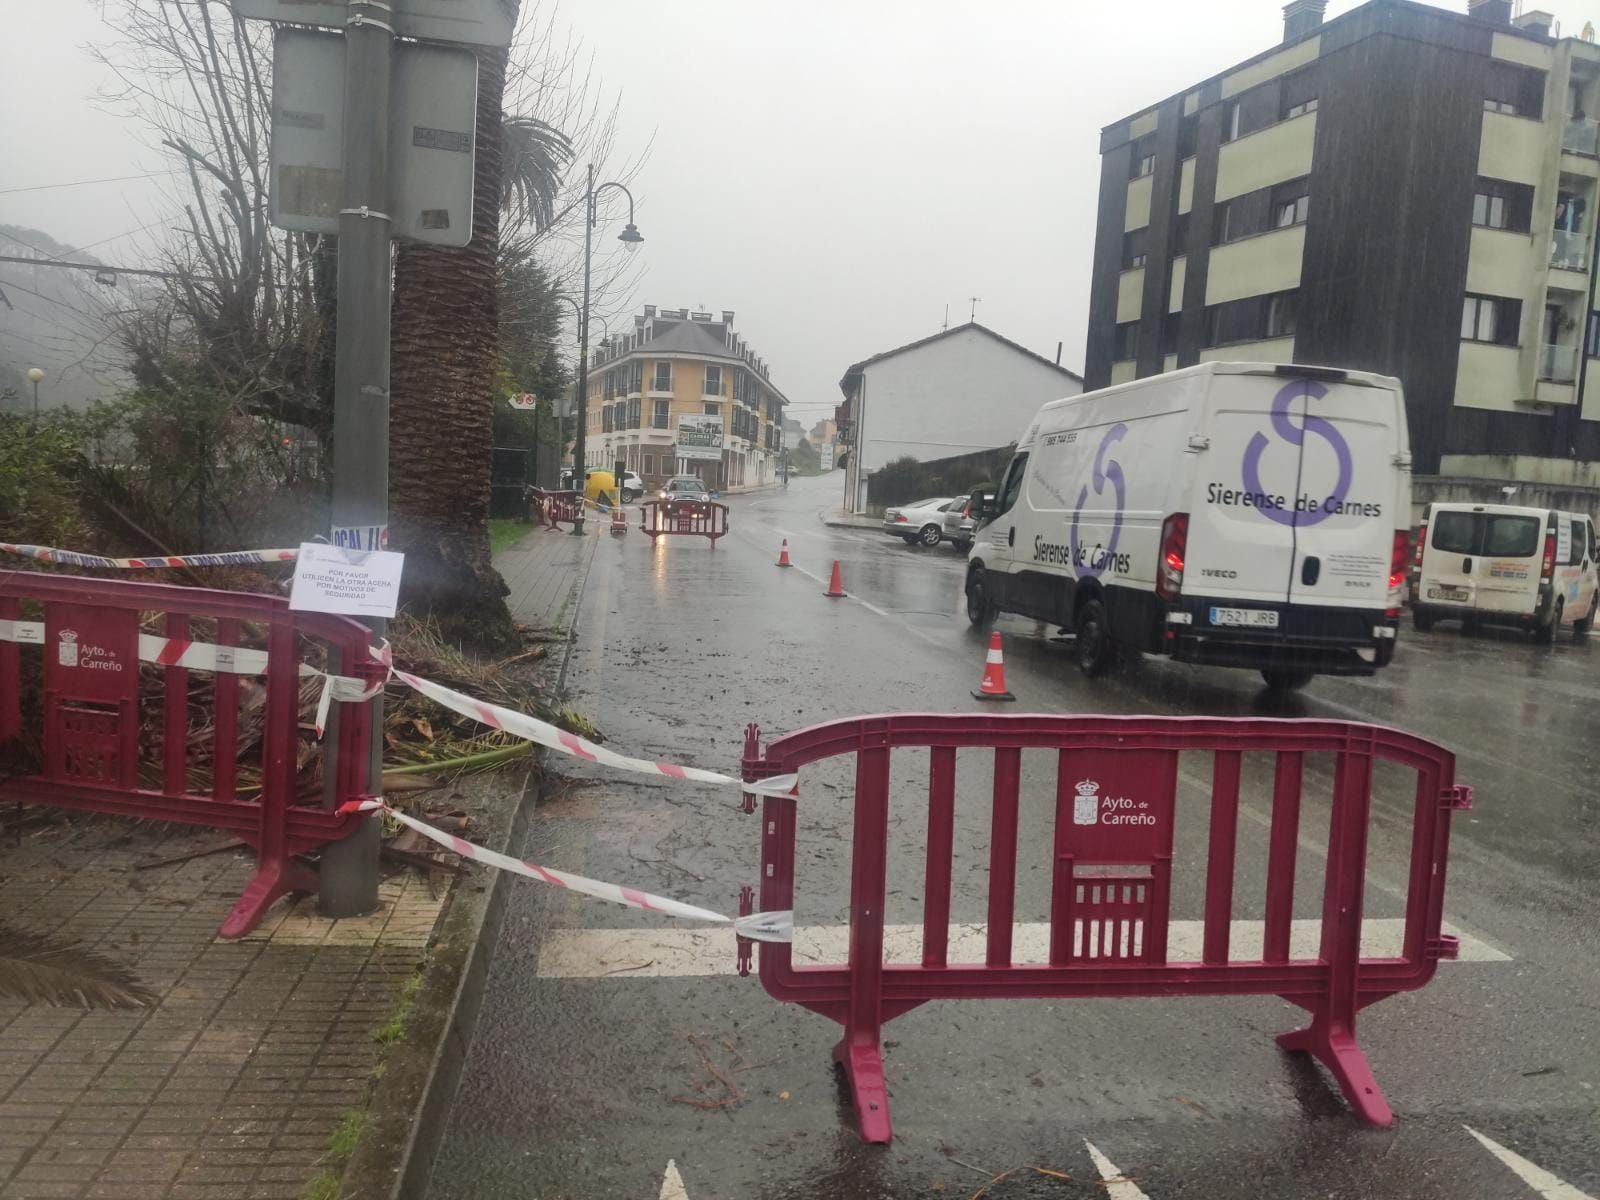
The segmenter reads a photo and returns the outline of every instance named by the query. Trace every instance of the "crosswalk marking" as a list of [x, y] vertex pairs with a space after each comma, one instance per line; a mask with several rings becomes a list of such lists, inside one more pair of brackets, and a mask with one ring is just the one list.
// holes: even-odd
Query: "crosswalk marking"
[[[670, 929], [570, 929], [549, 931], [544, 940], [537, 969], [540, 978], [670, 978], [732, 974], [736, 946], [726, 930]], [[797, 964], [841, 963], [848, 957], [849, 927], [834, 924], [796, 929], [793, 958]], [[1367, 957], [1396, 957], [1401, 951], [1405, 921], [1399, 918], [1374, 918], [1363, 922], [1362, 950]], [[1014, 926], [1013, 961], [1020, 964], [1048, 962], [1050, 925], [1042, 922]], [[985, 958], [986, 932], [983, 924], [951, 925], [948, 962], [982, 963]], [[889, 925], [885, 931], [886, 960], [891, 963], [915, 963], [921, 961], [922, 925]], [[1181, 920], [1169, 924], [1168, 961], [1197, 961], [1201, 956], [1203, 921]], [[1230, 946], [1234, 961], [1258, 960], [1262, 953], [1264, 922], [1255, 920], [1232, 921]], [[1459, 962], [1508, 962], [1510, 955], [1447, 924], [1444, 931], [1460, 938]], [[1315, 957], [1320, 942], [1320, 920], [1308, 919], [1291, 922], [1291, 957]]]

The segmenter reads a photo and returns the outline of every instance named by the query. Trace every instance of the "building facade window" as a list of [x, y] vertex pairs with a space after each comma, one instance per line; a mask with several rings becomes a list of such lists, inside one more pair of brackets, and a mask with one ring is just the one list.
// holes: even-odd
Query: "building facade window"
[[1237, 343], [1292, 336], [1296, 333], [1298, 297], [1297, 290], [1250, 297], [1211, 306], [1205, 310], [1204, 344], [1207, 348]]
[[1296, 330], [1298, 294], [1296, 290], [1269, 295], [1266, 299], [1265, 335], [1268, 339], [1295, 335]]
[[1528, 185], [1479, 176], [1475, 183], [1472, 211], [1472, 223], [1476, 226], [1525, 233], [1530, 232], [1533, 194], [1533, 188]]
[[1488, 65], [1489, 75], [1483, 104], [1485, 111], [1542, 120], [1545, 72], [1493, 59]]
[[718, 416], [721, 412], [721, 405], [715, 402], [708, 401], [703, 403], [703, 411], [704, 415]]
[[641, 474], [647, 476], [655, 474], [655, 458], [654, 454], [648, 452], [641, 455]]
[[1318, 100], [1315, 96], [1296, 103], [1287, 105], [1284, 111], [1283, 119], [1290, 119], [1316, 111], [1318, 106]]
[[659, 391], [672, 391], [672, 373], [670, 361], [657, 361], [654, 366], [654, 372], [652, 384], [652, 390]]
[[1241, 103], [1236, 100], [1229, 103], [1223, 114], [1222, 133], [1222, 141], [1226, 143], [1235, 140], [1241, 136], [1242, 126], [1242, 112]]
[[664, 400], [654, 400], [653, 407], [652, 427], [658, 429], [669, 429], [670, 409], [670, 401]]
[[628, 428], [637, 429], [641, 427], [641, 408], [642, 402], [639, 397], [633, 397], [628, 402]]
[[1122, 245], [1122, 269], [1126, 270], [1139, 268], [1146, 265], [1147, 257], [1148, 227], [1124, 233]]
[[1132, 162], [1130, 178], [1135, 180], [1154, 174], [1155, 154], [1136, 155]]
[[1303, 193], [1294, 197], [1276, 201], [1275, 228], [1285, 228], [1306, 223], [1308, 217], [1309, 195]]
[[1586, 356], [1592, 358], [1600, 357], [1600, 313], [1591, 312], [1587, 326], [1585, 343], [1586, 349]]
[[1477, 226], [1498, 229], [1507, 229], [1506, 205], [1504, 197], [1487, 195], [1481, 192], [1475, 194], [1473, 200], [1472, 223]]
[[1518, 345], [1521, 305], [1520, 299], [1474, 295], [1469, 294], [1464, 299], [1461, 327], [1461, 338], [1468, 341], [1511, 346]]
[[718, 396], [722, 395], [722, 375], [720, 366], [708, 364], [705, 368], [704, 389], [704, 394]]
[[1137, 357], [1139, 337], [1139, 324], [1135, 321], [1116, 325], [1112, 357], [1114, 361], [1130, 360]]

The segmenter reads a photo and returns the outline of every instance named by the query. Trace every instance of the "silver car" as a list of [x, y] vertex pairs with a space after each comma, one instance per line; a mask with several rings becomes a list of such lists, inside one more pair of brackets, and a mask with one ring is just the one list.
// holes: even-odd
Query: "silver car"
[[931, 547], [937, 546], [944, 536], [944, 509], [960, 501], [945, 497], [921, 500], [909, 505], [887, 508], [884, 513], [883, 528], [889, 535], [902, 538], [909, 544], [920, 544]]
[[970, 549], [974, 541], [977, 521], [976, 514], [983, 497], [992, 497], [992, 492], [984, 491], [954, 500], [944, 512], [943, 527], [943, 537], [964, 553]]

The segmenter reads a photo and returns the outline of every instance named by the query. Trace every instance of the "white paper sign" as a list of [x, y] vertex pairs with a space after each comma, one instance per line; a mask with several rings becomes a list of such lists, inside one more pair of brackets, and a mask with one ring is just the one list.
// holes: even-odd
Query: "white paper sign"
[[290, 600], [290, 609], [373, 617], [394, 617], [396, 610], [404, 555], [398, 552], [350, 549], [319, 543], [303, 543], [300, 547]]

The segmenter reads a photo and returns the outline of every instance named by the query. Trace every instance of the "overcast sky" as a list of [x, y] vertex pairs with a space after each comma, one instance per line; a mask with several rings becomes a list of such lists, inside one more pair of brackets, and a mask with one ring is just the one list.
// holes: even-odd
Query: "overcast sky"
[[[1273, 45], [1281, 36], [1281, 0], [995, 0], [978, 6], [964, 0], [564, 0], [558, 16], [593, 53], [596, 72], [621, 97], [620, 153], [654, 145], [636, 181], [643, 275], [632, 302], [736, 310], [736, 322], [808, 426], [840, 400], [837, 381], [851, 362], [921, 337], [965, 320], [977, 295], [977, 320], [1040, 353], [1082, 370], [1101, 127]], [[0, 0], [9, 32], [0, 51], [0, 222], [29, 225], [128, 266], [146, 243], [133, 232], [159, 213], [159, 178], [36, 191], [14, 189], [162, 170], [165, 164], [127, 121], [90, 103], [104, 79], [80, 48], [102, 37], [96, 0]], [[1600, 17], [1600, 0], [1553, 0], [1568, 35]], [[1357, 7], [1357, 0], [1331, 0], [1329, 17]], [[1466, 0], [1439, 4], [1464, 12]]]

